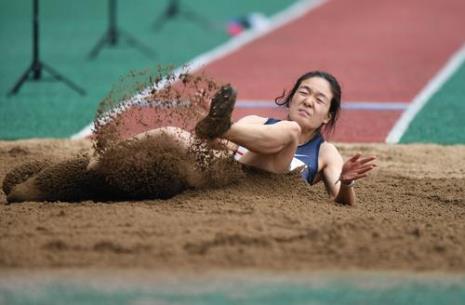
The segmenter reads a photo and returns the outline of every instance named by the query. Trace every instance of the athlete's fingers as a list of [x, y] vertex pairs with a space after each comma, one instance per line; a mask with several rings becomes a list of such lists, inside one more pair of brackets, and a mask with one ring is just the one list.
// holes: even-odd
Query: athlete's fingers
[[354, 162], [358, 160], [361, 156], [361, 153], [356, 153], [355, 155], [350, 158], [350, 161]]
[[354, 174], [358, 173], [362, 173], [370, 170], [377, 166], [372, 164], [366, 164], [368, 165], [360, 166], [355, 166], [351, 168], [352, 169], [346, 171], [346, 173], [354, 173]]
[[357, 171], [358, 174], [363, 174], [373, 169], [373, 167], [367, 167], [369, 168], [362, 169]]
[[372, 156], [364, 158], [360, 160], [358, 161], [363, 164], [376, 160], [376, 156]]
[[358, 171], [366, 169], [372, 169], [376, 167], [378, 167], [374, 164], [365, 164], [367, 165], [362, 165], [357, 168], [356, 170]]
[[358, 180], [362, 178], [364, 178], [368, 176], [367, 174], [363, 174], [355, 176], [352, 180]]

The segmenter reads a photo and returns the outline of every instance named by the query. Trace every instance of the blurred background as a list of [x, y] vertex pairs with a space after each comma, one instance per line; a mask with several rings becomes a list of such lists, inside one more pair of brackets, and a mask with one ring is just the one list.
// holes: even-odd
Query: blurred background
[[77, 132], [92, 121], [99, 102], [121, 78], [127, 76], [130, 71], [155, 70], [158, 65], [182, 65], [194, 57], [223, 43], [240, 33], [244, 25], [242, 21], [253, 13], [259, 13], [264, 19], [292, 4], [295, 0], [210, 1], [206, 0], [184, 1], [157, 0], [113, 1], [116, 5], [116, 23], [119, 39], [114, 47], [105, 43], [94, 58], [88, 57], [108, 30], [111, 1], [75, 1], [39, 0], [40, 34], [39, 56], [41, 61], [55, 70], [85, 91], [85, 96], [61, 82], [55, 81], [47, 71], [43, 71], [40, 81], [29, 81], [23, 84], [17, 94], [7, 97], [8, 93], [32, 62], [32, 33], [33, 0], [0, 1], [0, 43], [2, 50], [0, 60], [0, 139], [14, 139], [38, 137], [67, 137]]
[[[148, 76], [157, 74], [159, 66], [180, 67], [201, 55], [221, 48], [224, 56], [204, 63], [206, 71], [221, 80], [231, 82], [240, 92], [233, 118], [249, 114], [277, 116], [284, 114], [273, 105], [273, 98], [292, 85], [296, 78], [306, 71], [320, 69], [332, 72], [343, 85], [343, 111], [332, 140], [343, 142], [365, 142], [465, 144], [465, 0], [191, 0], [92, 0], [71, 1], [49, 0], [2, 0], [0, 6], [0, 140], [40, 138], [69, 138], [89, 126], [101, 101], [112, 91], [131, 90]], [[291, 231], [290, 221], [296, 225], [296, 242], [300, 241], [301, 230], [325, 224], [329, 233], [319, 234], [324, 245], [335, 240], [345, 242], [344, 236], [364, 230], [369, 234], [367, 223], [381, 224], [370, 238], [360, 235], [362, 253], [369, 253], [373, 243], [407, 241], [418, 244], [427, 249], [418, 256], [408, 248], [386, 256], [409, 265], [419, 257], [425, 260], [431, 255], [431, 266], [421, 268], [440, 271], [430, 278], [383, 273], [363, 275], [356, 269], [344, 279], [337, 272], [324, 276], [316, 274], [313, 279], [299, 279], [293, 272], [281, 281], [264, 283], [267, 278], [276, 279], [276, 274], [255, 278], [246, 273], [240, 274], [235, 282], [228, 278], [189, 279], [180, 274], [181, 285], [166, 283], [165, 275], [155, 279], [156, 285], [141, 286], [138, 282], [128, 285], [126, 276], [119, 282], [113, 274], [99, 274], [96, 284], [89, 279], [97, 275], [83, 276], [81, 282], [63, 281], [77, 274], [80, 264], [61, 266], [55, 255], [46, 258], [53, 268], [39, 269], [34, 277], [29, 272], [0, 276], [0, 304], [82, 304], [83, 299], [91, 303], [129, 304], [133, 298], [140, 304], [152, 304], [155, 299], [161, 304], [308, 304], [310, 299], [319, 304], [334, 304], [341, 300], [347, 304], [463, 304], [465, 281], [463, 273], [440, 275], [441, 267], [450, 272], [463, 255], [454, 235], [460, 228], [461, 199], [453, 196], [464, 189], [456, 188], [463, 180], [453, 180], [460, 170], [443, 165], [439, 157], [438, 163], [429, 170], [444, 169], [428, 180], [396, 180], [390, 176], [381, 176], [375, 182], [384, 193], [375, 198], [363, 193], [369, 214], [363, 214], [364, 208], [327, 213], [327, 219], [313, 221], [320, 215], [310, 205], [308, 225], [282, 215], [286, 225], [281, 229]], [[43, 209], [48, 203], [38, 205], [6, 206], [4, 239], [20, 246], [34, 242], [43, 251], [52, 252], [31, 237], [50, 238], [46, 234], [76, 229], [61, 219], [65, 214], [60, 205], [50, 205], [50, 216], [32, 208]], [[412, 160], [436, 154], [433, 150], [407, 150], [408, 160], [390, 146], [382, 146], [377, 150], [382, 152], [387, 164], [401, 164], [392, 168], [392, 173], [412, 174], [402, 165]], [[21, 78], [33, 62], [33, 3], [38, 4], [39, 16], [38, 58], [44, 65], [40, 80], [21, 83]], [[312, 258], [302, 251], [294, 265], [327, 255], [356, 266], [370, 266], [349, 241], [346, 247], [353, 257], [341, 255], [331, 247]], [[126, 251], [116, 242], [114, 248], [89, 251], [95, 261], [117, 257], [106, 254], [113, 251], [122, 258], [116, 264], [126, 264]], [[168, 215], [155, 209], [163, 205], [142, 203], [130, 217], [137, 220], [139, 215]], [[94, 218], [82, 223], [84, 233], [100, 239], [95, 228], [105, 227], [98, 213]], [[25, 224], [31, 217], [50, 224], [51, 229], [27, 227], [17, 235], [15, 223]], [[121, 232], [147, 239], [145, 228], [132, 231], [124, 225]], [[62, 250], [58, 255], [68, 258], [68, 250], [74, 251], [66, 242], [51, 243]], [[205, 215], [204, 206], [194, 203], [187, 207], [192, 214]], [[234, 234], [235, 227], [216, 228], [205, 218], [212, 235], [223, 230]], [[227, 193], [215, 193], [205, 204], [230, 198]], [[395, 194], [416, 208], [391, 204]], [[443, 214], [433, 214], [426, 205], [443, 205]], [[355, 149], [370, 154], [374, 146], [354, 145]], [[270, 227], [279, 227], [274, 210], [270, 215]], [[435, 194], [418, 194], [413, 203], [409, 201], [422, 187]], [[67, 211], [66, 216], [80, 222], [82, 215]], [[52, 271], [69, 266], [69, 273], [54, 275]], [[241, 211], [224, 210], [238, 219], [244, 216]], [[154, 253], [149, 251], [131, 256], [138, 260]], [[113, 205], [104, 205], [104, 213], [115, 214]], [[442, 243], [429, 245], [428, 233]], [[264, 204], [268, 200], [254, 194], [252, 199]], [[4, 156], [24, 151], [13, 147]], [[26, 217], [10, 222], [13, 213]], [[448, 227], [444, 219], [459, 219]], [[13, 248], [5, 252], [13, 258], [17, 253]], [[162, 261], [171, 254], [161, 249]], [[405, 222], [405, 227], [390, 219], [398, 218]], [[414, 264], [405, 270], [424, 270]], [[235, 249], [242, 251], [243, 242], [238, 242]], [[114, 240], [124, 239], [117, 230]], [[161, 224], [150, 219], [153, 229]], [[439, 190], [451, 180], [448, 190]], [[342, 222], [346, 230], [332, 224]], [[155, 271], [151, 268], [145, 268], [149, 276]], [[119, 39], [112, 45], [113, 33]], [[223, 251], [229, 251], [228, 238]], [[293, 217], [300, 210], [289, 210]], [[290, 251], [296, 251], [294, 244], [289, 244]], [[405, 239], [396, 239], [401, 234], [407, 234]], [[208, 286], [217, 279], [217, 286]], [[249, 303], [244, 296], [251, 296]]]
[[[134, 88], [134, 84], [155, 73], [158, 66], [179, 67], [221, 47], [223, 55], [215, 59], [211, 56], [202, 64], [207, 73], [222, 81], [231, 82], [240, 92], [233, 119], [249, 114], [280, 117], [285, 113], [274, 107], [273, 100], [304, 72], [317, 69], [329, 71], [337, 77], [343, 88], [343, 111], [332, 140], [342, 142], [374, 142], [405, 143], [420, 142], [450, 144], [465, 143], [463, 118], [465, 94], [465, 0], [395, 0], [391, 1], [349, 0], [273, 0], [265, 1], [149, 0], [127, 1], [107, 0], [95, 1], [85, 0], [76, 2], [52, 0], [37, 1], [39, 8], [39, 59], [45, 66], [39, 81], [26, 81], [14, 95], [8, 96], [33, 61], [33, 0], [0, 1], [0, 43], [3, 51], [0, 57], [0, 139], [9, 140], [28, 138], [70, 137], [90, 126], [99, 102], [113, 89]], [[63, 76], [68, 82], [54, 80], [47, 67]], [[119, 39], [112, 46], [112, 33]]]

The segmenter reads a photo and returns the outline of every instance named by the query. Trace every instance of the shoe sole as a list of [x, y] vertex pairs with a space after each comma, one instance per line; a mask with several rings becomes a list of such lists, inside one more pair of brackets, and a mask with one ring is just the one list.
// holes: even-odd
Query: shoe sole
[[215, 95], [212, 100], [212, 103], [210, 108], [209, 117], [221, 117], [230, 116], [234, 107], [236, 99], [237, 94], [235, 89], [229, 85], [221, 87], [219, 91]]
[[237, 94], [234, 88], [229, 85], [227, 85], [220, 88], [213, 98], [208, 115], [196, 125], [195, 132], [200, 138], [213, 139], [219, 137], [229, 129], [231, 124], [231, 116], [235, 103]]

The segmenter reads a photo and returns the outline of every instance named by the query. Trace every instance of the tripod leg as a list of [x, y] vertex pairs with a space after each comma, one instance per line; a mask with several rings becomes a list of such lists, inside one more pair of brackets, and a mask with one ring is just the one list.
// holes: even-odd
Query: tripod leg
[[77, 92], [81, 95], [85, 95], [86, 94], [84, 90], [62, 75], [49, 66], [43, 63], [42, 64], [43, 69], [47, 71], [57, 80], [62, 81], [66, 84], [71, 88]]
[[159, 31], [162, 29], [163, 25], [167, 22], [170, 17], [164, 14], [161, 14], [153, 23], [153, 29], [158, 32]]
[[99, 40], [90, 52], [89, 51], [88, 57], [89, 59], [93, 59], [98, 55], [100, 51], [104, 46], [106, 44], [109, 42], [109, 34], [107, 31]]
[[23, 83], [28, 80], [29, 75], [33, 70], [34, 65], [30, 65], [17, 81], [10, 91], [8, 92], [7, 96], [11, 96], [16, 94], [19, 90]]
[[172, 19], [179, 15], [179, 1], [177, 0], [169, 0], [168, 4], [163, 13], [160, 14], [158, 18], [154, 21], [153, 26], [153, 28], [157, 31], [161, 30], [162, 26], [166, 23], [168, 19]]
[[140, 42], [134, 37], [131, 34], [121, 31], [120, 30], [120, 34], [125, 36], [125, 38], [129, 45], [133, 46], [138, 49], [145, 55], [150, 58], [154, 57], [155, 56], [155, 52], [149, 47]]

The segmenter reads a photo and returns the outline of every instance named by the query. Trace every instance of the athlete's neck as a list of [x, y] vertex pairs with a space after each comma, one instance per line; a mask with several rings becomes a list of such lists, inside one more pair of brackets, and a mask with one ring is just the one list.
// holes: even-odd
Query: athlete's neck
[[314, 129], [316, 130], [302, 131], [302, 132], [300, 136], [299, 143], [299, 145], [305, 144], [306, 143], [312, 139], [318, 132], [318, 129]]

